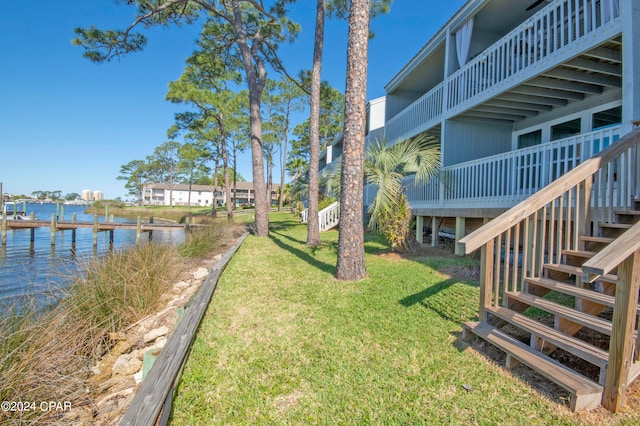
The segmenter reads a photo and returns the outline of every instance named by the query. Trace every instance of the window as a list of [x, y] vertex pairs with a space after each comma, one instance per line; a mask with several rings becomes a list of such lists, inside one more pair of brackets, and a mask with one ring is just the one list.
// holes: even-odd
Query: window
[[551, 128], [551, 139], [552, 141], [580, 134], [581, 130], [581, 122], [580, 118], [578, 118], [573, 120], [553, 126]]
[[518, 149], [526, 148], [532, 146], [536, 145], [541, 144], [542, 138], [542, 130], [537, 130], [532, 132], [524, 134], [518, 136]]
[[619, 124], [622, 122], [622, 108], [623, 107], [620, 106], [593, 114], [592, 121], [592, 130], [612, 125]]

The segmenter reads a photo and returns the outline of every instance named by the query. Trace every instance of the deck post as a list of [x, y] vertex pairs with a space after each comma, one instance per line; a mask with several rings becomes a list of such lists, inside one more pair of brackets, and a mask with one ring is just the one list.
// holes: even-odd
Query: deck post
[[480, 294], [479, 317], [479, 322], [486, 322], [487, 320], [486, 307], [491, 305], [492, 295], [493, 274], [494, 270], [492, 266], [494, 255], [494, 241], [492, 240], [481, 247], [480, 274]]
[[[153, 237], [153, 232], [154, 231], [150, 230], [148, 232], [148, 239], [151, 241]], [[154, 219], [153, 216], [150, 216], [149, 219], [149, 223], [152, 224], [154, 223]]]
[[53, 247], [55, 245], [55, 241], [56, 221], [56, 214], [52, 213], [51, 217], [50, 234], [50, 243]]
[[104, 221], [107, 222], [108, 222], [109, 215], [108, 212], [108, 205], [105, 205]]
[[417, 240], [419, 244], [423, 244], [423, 238], [424, 220], [424, 216], [418, 215], [416, 215], [416, 240]]
[[640, 288], [640, 249], [620, 264], [618, 272], [619, 280], [616, 286], [616, 298], [612, 321], [613, 329], [610, 341], [609, 354], [609, 362], [607, 368], [602, 404], [607, 409], [615, 413], [622, 407], [626, 393], [630, 368], [633, 359], [635, 322], [636, 316], [638, 292]]
[[463, 249], [458, 245], [458, 241], [465, 236], [465, 217], [456, 217], [455, 238], [455, 255], [459, 256], [463, 256], [465, 254]]
[[61, 204], [60, 207], [60, 215], [58, 220], [60, 221], [64, 221], [65, 214], [64, 211], [64, 204]]

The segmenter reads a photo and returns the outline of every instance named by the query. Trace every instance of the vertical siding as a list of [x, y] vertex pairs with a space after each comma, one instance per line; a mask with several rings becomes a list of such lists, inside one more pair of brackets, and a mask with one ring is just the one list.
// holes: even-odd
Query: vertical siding
[[445, 133], [446, 139], [443, 145], [443, 166], [448, 166], [509, 151], [511, 149], [512, 125], [463, 122], [452, 120], [446, 121], [447, 128]]

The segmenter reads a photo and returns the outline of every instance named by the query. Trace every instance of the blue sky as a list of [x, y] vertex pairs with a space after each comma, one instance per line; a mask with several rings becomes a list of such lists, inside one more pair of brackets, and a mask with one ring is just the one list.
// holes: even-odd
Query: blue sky
[[[83, 189], [102, 190], [107, 198], [127, 197], [124, 182], [116, 179], [123, 164], [151, 155], [154, 148], [167, 140], [166, 131], [174, 122], [174, 113], [186, 110], [184, 106], [174, 105], [164, 100], [168, 83], [178, 78], [198, 36], [199, 27], [158, 28], [147, 31], [149, 41], [146, 50], [106, 64], [95, 64], [82, 57], [83, 50], [70, 44], [74, 27], [95, 25], [101, 28], [122, 28], [131, 23], [135, 8], [118, 5], [114, 0], [34, 0], [4, 2], [0, 16], [0, 177], [5, 194], [29, 194], [38, 190], [80, 193]], [[433, 2], [422, 0], [395, 0], [389, 14], [377, 18], [371, 25], [377, 37], [370, 42], [368, 99], [384, 96], [384, 86], [400, 69], [467, 0]], [[291, 7], [292, 18], [303, 26], [295, 45], [283, 46], [281, 55], [286, 66], [292, 73], [311, 66], [315, 12], [315, 0], [300, 0]], [[331, 19], [326, 25], [323, 78], [343, 92], [345, 85], [347, 24]], [[251, 181], [250, 157], [247, 152], [240, 160], [239, 173]], [[279, 182], [279, 172], [273, 178]]]

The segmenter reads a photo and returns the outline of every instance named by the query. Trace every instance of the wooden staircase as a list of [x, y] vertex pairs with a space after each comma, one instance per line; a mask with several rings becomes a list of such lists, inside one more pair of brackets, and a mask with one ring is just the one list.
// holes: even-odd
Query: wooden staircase
[[464, 323], [464, 337], [479, 336], [504, 351], [508, 370], [522, 363], [561, 386], [572, 395], [570, 405], [573, 410], [590, 410], [602, 404], [613, 412], [621, 407], [627, 385], [640, 375], [639, 349], [637, 344], [638, 292], [640, 277], [640, 203], [633, 198], [637, 195], [632, 183], [638, 181], [635, 173], [640, 134], [635, 130], [595, 158], [586, 161], [525, 201], [461, 240], [460, 244], [466, 254], [481, 248], [481, 271], [479, 321]]

